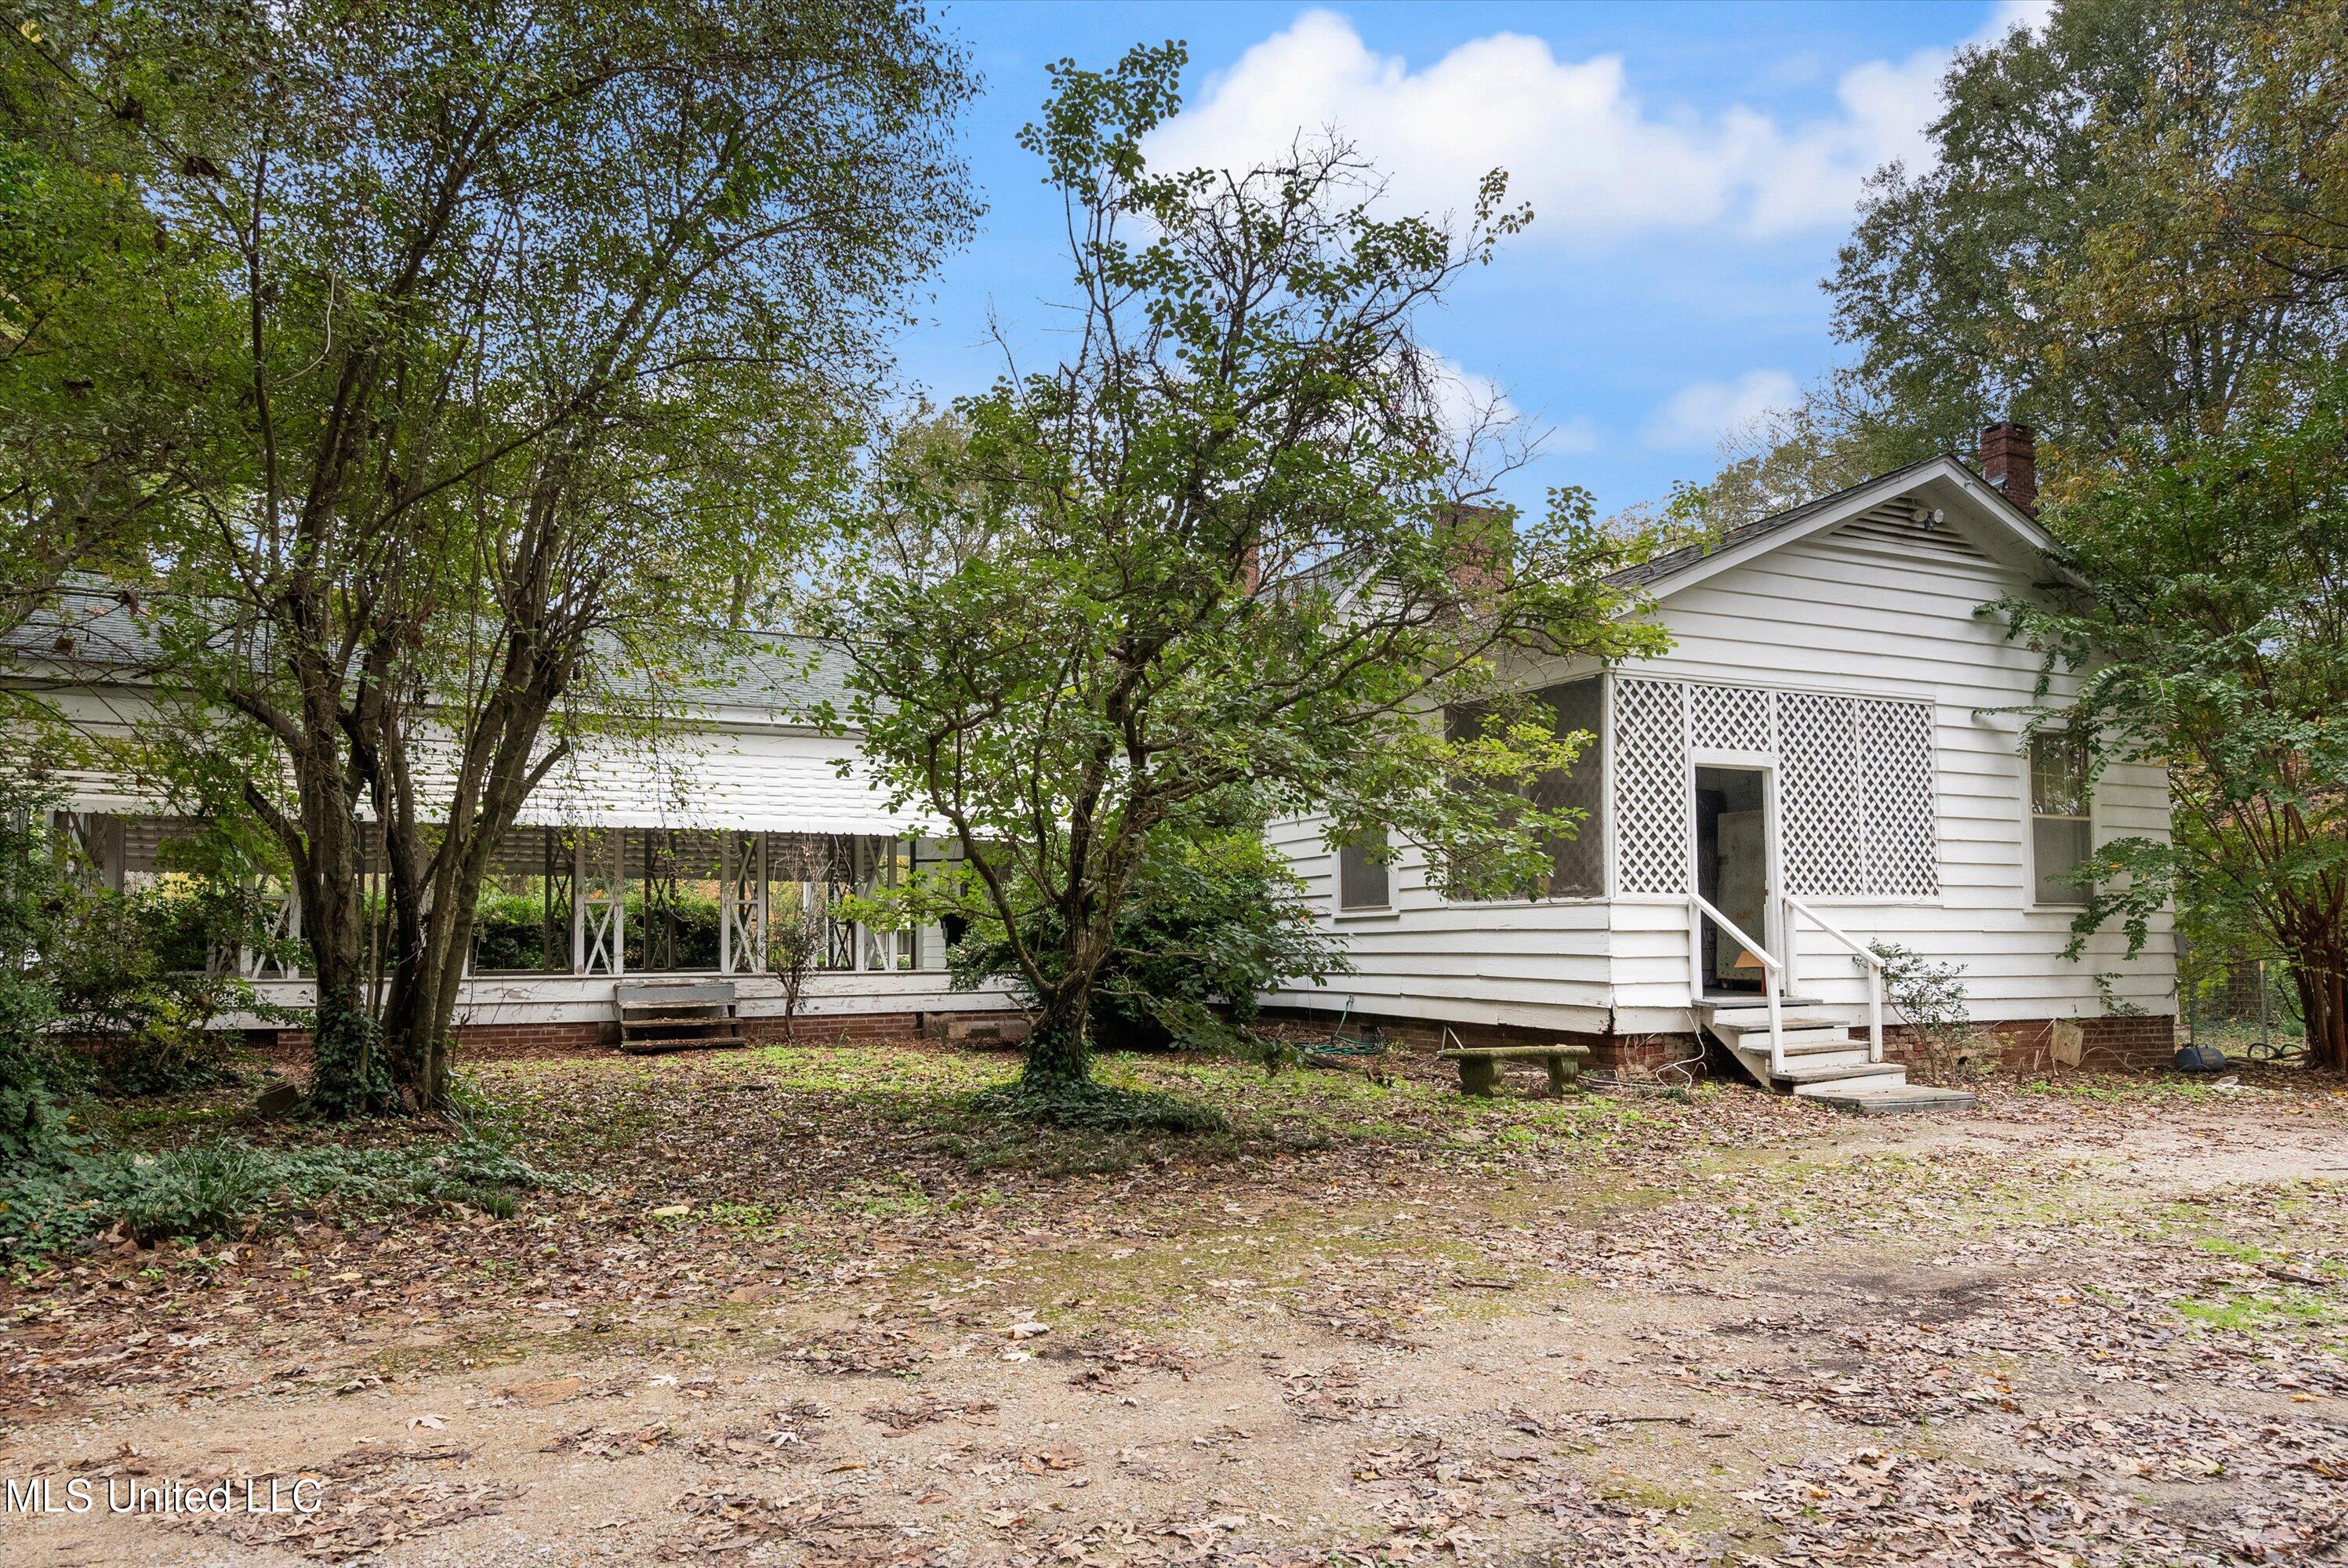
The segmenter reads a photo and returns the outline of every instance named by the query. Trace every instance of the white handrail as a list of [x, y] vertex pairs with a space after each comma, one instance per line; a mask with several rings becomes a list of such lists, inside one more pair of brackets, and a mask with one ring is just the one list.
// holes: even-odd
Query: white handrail
[[[1789, 893], [1780, 893], [1779, 897], [1788, 911], [1805, 917], [1848, 949], [1865, 965], [1869, 985], [1869, 1062], [1882, 1062], [1883, 963], [1880, 957]], [[1789, 953], [1793, 952], [1793, 922], [1788, 918], [1784, 923]]]
[[1762, 962], [1770, 1034], [1769, 1061], [1772, 1078], [1784, 1071], [1784, 1048], [1781, 996], [1783, 964], [1761, 944], [1755, 941], [1699, 893], [1687, 894], [1691, 914], [1691, 977], [1694, 1005], [1701, 1005], [1705, 987], [1700, 919], [1708, 918]]

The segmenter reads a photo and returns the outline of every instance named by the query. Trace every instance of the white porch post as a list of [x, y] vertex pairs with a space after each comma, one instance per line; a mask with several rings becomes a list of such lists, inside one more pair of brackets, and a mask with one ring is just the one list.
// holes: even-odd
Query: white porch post
[[[272, 892], [264, 883], [254, 883], [263, 913], [263, 941], [273, 945], [295, 940], [301, 932], [301, 910], [298, 887], [289, 880], [281, 892]], [[241, 975], [250, 979], [294, 979], [301, 975], [298, 960], [273, 954], [265, 948], [241, 946], [236, 965]]]
[[585, 920], [586, 887], [586, 834], [575, 830], [571, 832], [571, 973], [578, 975], [586, 973]]
[[612, 830], [606, 892], [609, 911], [607, 926], [611, 972], [615, 975], [624, 975], [625, 945], [626, 829]]
[[[580, 834], [576, 841], [574, 913], [574, 973], [622, 975], [624, 971], [624, 830], [615, 829]], [[588, 841], [592, 835], [601, 841], [591, 850]]]
[[1691, 991], [1690, 1005], [1694, 1006], [1701, 1004], [1706, 989], [1703, 955], [1704, 918], [1697, 904], [1692, 900], [1686, 903], [1688, 947], [1688, 975]]

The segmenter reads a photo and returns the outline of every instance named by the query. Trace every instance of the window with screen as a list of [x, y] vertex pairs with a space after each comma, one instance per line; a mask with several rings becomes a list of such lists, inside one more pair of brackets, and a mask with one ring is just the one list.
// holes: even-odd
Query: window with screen
[[1531, 791], [1536, 804], [1550, 810], [1570, 808], [1583, 813], [1574, 836], [1550, 840], [1551, 876], [1548, 892], [1550, 897], [1594, 897], [1603, 895], [1602, 756], [1604, 727], [1601, 682], [1595, 677], [1547, 687], [1538, 696], [1553, 712], [1557, 734], [1586, 733], [1589, 738], [1570, 768], [1543, 774]]
[[[1536, 702], [1550, 710], [1555, 734], [1584, 733], [1589, 737], [1570, 767], [1541, 773], [1526, 793], [1533, 803], [1546, 810], [1570, 809], [1582, 814], [1574, 834], [1551, 838], [1547, 846], [1551, 867], [1542, 884], [1494, 898], [1597, 897], [1604, 893], [1602, 810], [1604, 723], [1601, 682], [1595, 676], [1548, 686], [1533, 694]], [[1459, 707], [1447, 712], [1447, 735], [1454, 740], [1473, 735], [1487, 717], [1482, 707]]]
[[1339, 909], [1346, 912], [1387, 909], [1391, 903], [1391, 875], [1385, 858], [1388, 843], [1382, 831], [1373, 844], [1345, 844], [1339, 848]]
[[2073, 873], [2090, 858], [2092, 848], [2087, 758], [2085, 747], [2075, 736], [2062, 732], [2043, 732], [2031, 738], [2029, 758], [2032, 850], [2035, 903], [2081, 907], [2089, 902], [2090, 886], [2073, 879]]

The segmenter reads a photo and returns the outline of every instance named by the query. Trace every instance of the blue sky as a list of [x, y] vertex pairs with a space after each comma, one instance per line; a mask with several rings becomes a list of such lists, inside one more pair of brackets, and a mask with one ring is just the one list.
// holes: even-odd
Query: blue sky
[[1673, 479], [1709, 473], [1722, 433], [1820, 376], [1836, 359], [1820, 281], [1848, 230], [1859, 179], [1890, 156], [1916, 160], [1950, 51], [2036, 14], [2027, 0], [1910, 0], [1908, 4], [1392, 5], [996, 3], [947, 5], [942, 21], [967, 44], [986, 87], [963, 123], [968, 154], [989, 209], [975, 241], [946, 265], [898, 351], [904, 374], [942, 398], [983, 387], [1002, 364], [986, 329], [994, 315], [1026, 357], [1048, 356], [1067, 281], [1059, 205], [1014, 138], [1045, 96], [1045, 66], [1063, 57], [1105, 66], [1134, 42], [1181, 38], [1190, 46], [1182, 113], [1150, 150], [1168, 165], [1247, 165], [1303, 129], [1337, 125], [1393, 176], [1395, 200], [1433, 211], [1465, 208], [1475, 178], [1497, 164], [1535, 209], [1534, 227], [1425, 323], [1425, 335], [1479, 396], [1498, 392], [1531, 426], [1550, 431], [1546, 456], [1507, 486], [1526, 505], [1558, 482], [1590, 488], [1604, 511], [1661, 495]]

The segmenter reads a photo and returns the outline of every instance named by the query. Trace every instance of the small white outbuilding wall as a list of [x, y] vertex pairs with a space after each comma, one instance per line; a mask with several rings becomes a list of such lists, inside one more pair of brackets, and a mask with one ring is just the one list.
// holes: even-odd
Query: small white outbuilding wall
[[[1928, 463], [1732, 536], [1724, 548], [1656, 577], [1651, 614], [1673, 639], [1667, 655], [1602, 675], [1604, 743], [1580, 765], [1603, 769], [1591, 831], [1603, 840], [1602, 893], [1508, 902], [1449, 902], [1430, 885], [1424, 856], [1406, 845], [1396, 855], [1384, 907], [1340, 909], [1339, 866], [1314, 819], [1282, 823], [1272, 833], [1352, 955], [1356, 974], [1267, 996], [1268, 1003], [1408, 1019], [1616, 1035], [1688, 1031], [1694, 1026], [1694, 769], [1707, 765], [1755, 769], [1768, 783], [1770, 882], [1862, 943], [1894, 942], [1933, 962], [1962, 965], [1971, 1014], [1981, 1021], [2095, 1017], [2115, 1010], [2174, 1013], [2174, 938], [2166, 914], [2134, 957], [2116, 929], [2090, 936], [2077, 958], [2066, 956], [2076, 906], [2043, 901], [2034, 857], [2026, 724], [2040, 664], [1978, 607], [2033, 589], [2047, 571], [2034, 526], [1960, 463]], [[2088, 807], [2092, 841], [2167, 835], [2167, 780], [2157, 768], [2116, 764], [2101, 774]], [[1844, 1004], [1864, 1002], [1863, 973], [1832, 939], [1796, 920], [1791, 938], [1774, 923], [1761, 939], [1787, 960], [1794, 991]], [[1532, 689], [1600, 672], [1555, 664], [1521, 672]]]

